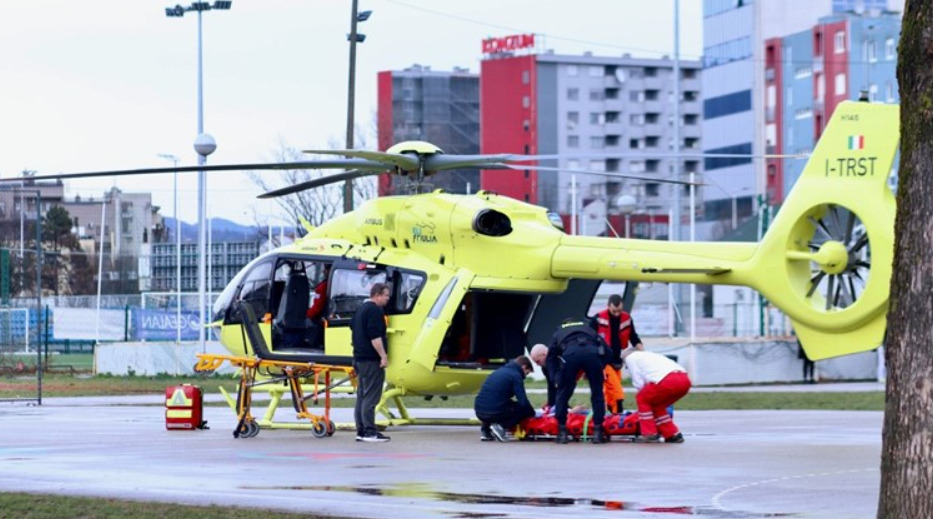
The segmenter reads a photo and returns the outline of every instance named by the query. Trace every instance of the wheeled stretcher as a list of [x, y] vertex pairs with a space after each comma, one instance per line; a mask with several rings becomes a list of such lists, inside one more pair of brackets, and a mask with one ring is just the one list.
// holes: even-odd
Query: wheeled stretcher
[[[356, 380], [352, 367], [328, 365], [295, 361], [267, 360], [252, 357], [208, 354], [199, 354], [195, 371], [201, 373], [214, 371], [226, 362], [239, 369], [240, 377], [234, 411], [237, 415], [237, 424], [232, 436], [236, 438], [251, 438], [259, 433], [260, 425], [251, 413], [252, 395], [253, 387], [263, 384], [287, 384], [298, 419], [311, 421], [311, 433], [317, 438], [334, 435], [336, 424], [330, 419], [331, 401], [331, 390], [336, 384], [332, 383], [332, 372], [343, 373], [355, 386]], [[322, 393], [324, 397], [323, 414], [317, 414], [310, 411], [307, 405], [309, 399], [317, 403]], [[306, 382], [312, 384], [313, 390], [311, 396], [305, 396], [303, 386]], [[267, 377], [257, 383], [256, 377], [260, 373]]]

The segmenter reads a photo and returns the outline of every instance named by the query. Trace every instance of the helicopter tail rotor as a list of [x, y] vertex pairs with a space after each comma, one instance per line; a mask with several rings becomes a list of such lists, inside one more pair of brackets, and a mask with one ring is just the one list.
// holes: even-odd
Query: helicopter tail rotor
[[754, 270], [759, 274], [752, 284], [767, 298], [791, 317], [795, 330], [809, 357], [813, 360], [874, 349], [883, 341], [894, 250], [895, 199], [887, 182], [897, 147], [898, 106], [848, 102], [839, 105], [811, 158], [758, 249]]

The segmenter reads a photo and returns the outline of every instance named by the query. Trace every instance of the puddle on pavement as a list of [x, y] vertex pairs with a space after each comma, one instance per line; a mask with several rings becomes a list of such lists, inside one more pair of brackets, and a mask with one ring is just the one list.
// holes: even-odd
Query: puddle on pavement
[[[717, 509], [712, 507], [701, 507], [685, 506], [663, 507], [646, 506], [635, 502], [548, 496], [510, 496], [494, 494], [476, 494], [439, 491], [422, 484], [413, 484], [388, 487], [319, 485], [301, 486], [242, 486], [241, 488], [251, 490], [287, 490], [341, 492], [380, 496], [430, 499], [438, 501], [479, 505], [510, 505], [553, 508], [576, 508], [644, 512], [650, 513], [694, 516], [715, 519], [755, 519], [795, 517], [793, 513], [763, 513]], [[459, 512], [452, 516], [457, 519], [478, 519], [503, 517], [507, 515], [463, 512]]]

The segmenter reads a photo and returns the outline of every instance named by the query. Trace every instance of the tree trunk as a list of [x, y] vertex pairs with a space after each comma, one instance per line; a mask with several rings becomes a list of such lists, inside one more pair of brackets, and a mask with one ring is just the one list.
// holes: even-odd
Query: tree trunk
[[901, 153], [897, 199], [896, 238], [886, 343], [887, 379], [878, 518], [927, 519], [933, 517], [933, 217], [933, 81], [933, 6], [929, 0], [907, 0], [900, 40], [897, 71], [901, 101], [900, 119]]

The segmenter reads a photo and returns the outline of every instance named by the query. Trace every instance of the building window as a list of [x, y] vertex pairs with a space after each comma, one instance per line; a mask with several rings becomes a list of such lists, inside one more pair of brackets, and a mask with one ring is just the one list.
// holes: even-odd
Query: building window
[[579, 122], [579, 112], [573, 111], [567, 113], [567, 129], [575, 129]]
[[592, 77], [600, 77], [604, 75], [603, 67], [599, 66], [589, 66], [588, 68], [589, 76]]
[[579, 89], [577, 88], [569, 88], [567, 91], [567, 99], [571, 101], [574, 101], [579, 100]]
[[643, 125], [645, 121], [644, 114], [630, 114], [630, 124], [633, 125]]
[[589, 99], [592, 101], [599, 101], [603, 99], [603, 91], [598, 89], [591, 89], [589, 92]]
[[868, 62], [872, 63], [877, 61], [877, 52], [876, 43], [873, 39], [867, 43], [867, 52]]
[[800, 108], [795, 111], [795, 119], [799, 120], [802, 119], [811, 118], [813, 114], [810, 106], [805, 108]]
[[602, 124], [602, 114], [597, 112], [591, 112], [589, 115], [589, 121], [591, 125], [597, 125]]
[[631, 91], [630, 94], [630, 101], [635, 102], [644, 102], [644, 92], [640, 91]]
[[889, 82], [886, 82], [886, 100], [889, 104], [890, 103], [894, 102], [894, 92], [893, 85], [891, 81], [887, 81]]
[[887, 60], [891, 60], [895, 59], [896, 49], [895, 44], [893, 38], [887, 38], [885, 42], [885, 55]]
[[567, 75], [570, 76], [578, 76], [578, 67], [575, 65], [568, 65], [567, 68]]
[[579, 148], [579, 136], [575, 135], [569, 135], [567, 138], [567, 144], [568, 148]]
[[846, 39], [844, 31], [840, 31], [835, 33], [834, 38], [834, 54], [840, 54], [846, 52]]
[[642, 161], [631, 161], [630, 166], [630, 173], [636, 174], [645, 172], [645, 163]]
[[528, 96], [523, 96], [522, 100], [522, 104], [523, 108], [529, 108], [530, 106], [530, 97]]
[[594, 149], [602, 149], [604, 146], [604, 138], [600, 136], [590, 136], [590, 147]]
[[647, 183], [644, 185], [645, 189], [645, 195], [651, 197], [655, 197], [659, 196], [659, 184], [655, 183]]
[[630, 139], [630, 144], [629, 142], [630, 149], [639, 149], [640, 147], [640, 140], [638, 139]]
[[746, 90], [704, 100], [704, 119], [710, 119], [751, 110], [751, 101], [752, 97], [751, 90]]
[[525, 84], [529, 84], [530, 82], [530, 71], [526, 70], [522, 71], [522, 83]]
[[737, 155], [728, 157], [710, 157], [704, 159], [704, 170], [707, 171], [752, 163], [752, 144], [749, 142], [741, 144], [706, 150], [707, 154]]
[[847, 90], [846, 85], [846, 77], [845, 73], [840, 73], [835, 76], [835, 85], [834, 92], [836, 96], [845, 95]]

